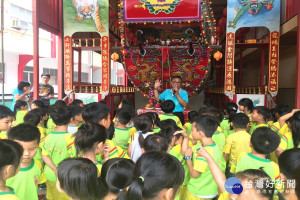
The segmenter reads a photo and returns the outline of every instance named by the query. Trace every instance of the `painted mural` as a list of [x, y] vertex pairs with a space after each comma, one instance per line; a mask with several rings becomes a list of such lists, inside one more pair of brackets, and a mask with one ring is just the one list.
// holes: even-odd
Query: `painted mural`
[[108, 15], [109, 9], [108, 0], [64, 0], [63, 3], [64, 28], [64, 36], [72, 36], [76, 32], [99, 32], [101, 36], [108, 35], [109, 31], [108, 22], [109, 18]]

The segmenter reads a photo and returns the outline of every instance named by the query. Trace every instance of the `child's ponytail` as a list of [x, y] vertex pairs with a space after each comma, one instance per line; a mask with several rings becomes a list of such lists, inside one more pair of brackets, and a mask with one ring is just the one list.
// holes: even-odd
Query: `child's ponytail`
[[[145, 153], [137, 160], [134, 171], [133, 177], [135, 177], [133, 182], [130, 186], [129, 190], [127, 194], [127, 199], [141, 200], [144, 199], [155, 199], [163, 189], [173, 188], [174, 192], [172, 197], [175, 197], [176, 193], [180, 186], [183, 182], [184, 178], [184, 170], [182, 164], [174, 157], [166, 153], [158, 152], [151, 152]], [[174, 176], [175, 173], [178, 176]]]
[[132, 182], [132, 178], [133, 174], [134, 164], [132, 160], [121, 158], [114, 158], [105, 162], [102, 168], [100, 177], [99, 178], [99, 189], [102, 193], [102, 197], [100, 198], [104, 198], [108, 193], [112, 193], [113, 194], [118, 195], [118, 200], [124, 200], [126, 199], [125, 194], [125, 188], [129, 186]]
[[102, 125], [89, 123], [86, 123], [79, 127], [78, 132], [74, 134], [75, 138], [74, 144], [75, 143], [76, 152], [77, 156], [81, 153], [89, 152], [90, 151], [94, 148], [95, 144], [95, 143], [99, 143], [101, 142], [105, 143], [105, 141], [107, 137], [107, 133], [106, 129]]
[[16, 118], [17, 111], [23, 106], [27, 106], [27, 102], [22, 100], [17, 100], [15, 103], [14, 108], [14, 112], [13, 110], [14, 116]]
[[131, 184], [127, 194], [127, 199], [142, 200], [143, 198], [143, 189], [142, 189], [144, 184], [144, 180], [143, 182], [141, 175], [140, 177], [136, 179], [136, 180], [131, 183], [133, 184]]
[[146, 114], [142, 114], [138, 116], [137, 116], [134, 121], [134, 125], [137, 130], [138, 130], [140, 134], [138, 139], [140, 147], [143, 147], [144, 139], [145, 138], [141, 135], [152, 131], [153, 123], [152, 119]]

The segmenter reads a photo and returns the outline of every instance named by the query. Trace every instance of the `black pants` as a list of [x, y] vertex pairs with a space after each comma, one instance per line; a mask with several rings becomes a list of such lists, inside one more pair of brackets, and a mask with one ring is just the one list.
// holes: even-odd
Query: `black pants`
[[173, 112], [173, 114], [177, 116], [180, 120], [182, 124], [182, 127], [185, 123], [184, 116], [183, 112]]

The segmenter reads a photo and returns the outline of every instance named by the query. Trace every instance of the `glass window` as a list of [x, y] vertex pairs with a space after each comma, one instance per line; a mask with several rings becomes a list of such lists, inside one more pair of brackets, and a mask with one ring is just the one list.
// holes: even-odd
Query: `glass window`
[[88, 81], [88, 73], [86, 73], [82, 72], [81, 75], [81, 81], [87, 83]]
[[[81, 75], [81, 82], [86, 83], [88, 82], [88, 73], [84, 72], [82, 72]], [[75, 71], [73, 74], [73, 80], [74, 82], [78, 82], [78, 72]]]
[[25, 81], [29, 81], [28, 78], [28, 76], [29, 72], [25, 72], [24, 70], [23, 75], [23, 80]]
[[23, 80], [25, 81], [29, 81], [27, 82], [33, 83], [33, 67], [29, 66], [27, 66], [24, 68], [23, 75]]
[[20, 20], [20, 23], [21, 27], [26, 28], [28, 28], [28, 23], [24, 21]]
[[27, 18], [26, 14], [26, 10], [21, 8], [19, 8], [19, 19], [25, 20]]
[[26, 14], [26, 21], [30, 22], [31, 24], [32, 20], [32, 12], [31, 11], [27, 11]]
[[43, 69], [43, 73], [49, 73], [51, 78], [50, 79], [49, 84], [52, 85], [57, 85], [57, 69], [53, 69], [45, 68]]
[[13, 16], [18, 17], [19, 9], [20, 8], [16, 6], [12, 4], [11, 4], [11, 13], [10, 11], [11, 16]]

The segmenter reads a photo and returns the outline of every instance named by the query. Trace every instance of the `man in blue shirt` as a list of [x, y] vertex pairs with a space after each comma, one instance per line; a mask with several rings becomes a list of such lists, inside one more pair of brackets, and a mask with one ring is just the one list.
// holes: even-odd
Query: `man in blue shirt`
[[162, 101], [168, 100], [172, 100], [175, 104], [175, 108], [173, 112], [174, 115], [178, 116], [181, 121], [182, 124], [184, 124], [184, 117], [183, 112], [188, 103], [188, 94], [186, 90], [181, 89], [182, 78], [179, 76], [173, 76], [170, 83], [172, 88], [170, 89], [166, 89], [163, 93], [159, 95], [158, 91], [158, 87], [160, 87], [162, 83], [161, 80], [157, 80], [155, 81], [154, 90], [154, 95], [157, 100], [164, 100]]

